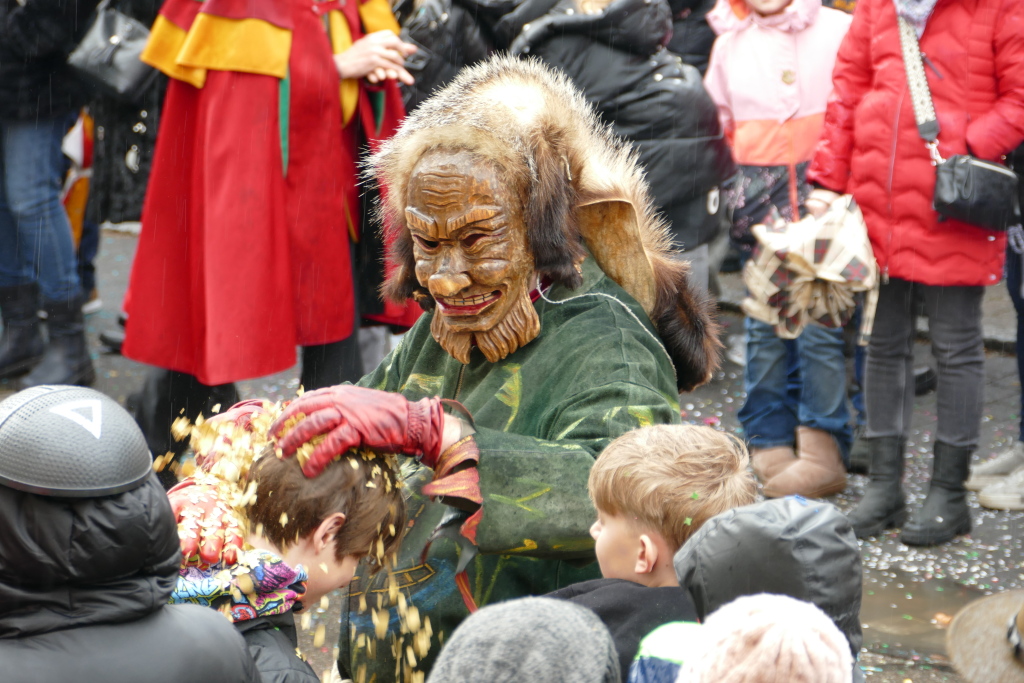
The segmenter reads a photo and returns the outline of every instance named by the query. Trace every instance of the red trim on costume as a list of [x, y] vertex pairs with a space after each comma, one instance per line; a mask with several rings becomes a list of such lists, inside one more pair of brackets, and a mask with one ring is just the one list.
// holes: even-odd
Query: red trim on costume
[[483, 509], [482, 507], [478, 510], [464, 522], [460, 529], [461, 534], [476, 546], [477, 543], [476, 539], [478, 526], [482, 520], [483, 514]]
[[160, 10], [160, 14], [172, 23], [187, 32], [203, 5], [195, 0], [167, 0]]
[[470, 613], [474, 613], [478, 611], [478, 607], [472, 595], [469, 585], [468, 575], [465, 570], [455, 575], [455, 583], [464, 602]]
[[483, 502], [479, 484], [479, 473], [476, 467], [471, 467], [434, 481], [422, 487], [422, 493], [431, 497], [444, 496], [449, 496], [461, 498], [479, 504]]
[[325, 2], [318, 2], [314, 1], [312, 7], [312, 11], [320, 17], [330, 11], [340, 11], [344, 13], [344, 7], [346, 3], [342, 0], [329, 0]]
[[201, 11], [205, 14], [231, 19], [257, 19], [262, 20], [284, 29], [294, 29], [292, 14], [291, 2], [277, 2], [265, 0], [208, 0], [201, 5]]

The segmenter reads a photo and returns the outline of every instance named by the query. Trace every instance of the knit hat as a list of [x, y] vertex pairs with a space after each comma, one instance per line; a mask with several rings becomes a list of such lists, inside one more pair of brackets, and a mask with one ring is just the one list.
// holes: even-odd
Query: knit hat
[[609, 632], [592, 611], [566, 601], [549, 598], [522, 598], [485, 607], [468, 618], [457, 628], [440, 653], [427, 683], [548, 683], [620, 683], [618, 657]]
[[1002, 592], [971, 602], [956, 615], [947, 633], [947, 650], [958, 673], [969, 683], [1018, 683], [1024, 680], [1024, 653], [1021, 646], [1021, 636], [1024, 629], [1024, 590], [1013, 590]]
[[676, 681], [690, 683], [849, 683], [852, 679], [852, 659], [846, 639], [828, 616], [813, 604], [782, 595], [760, 594], [740, 598], [724, 606], [709, 616], [702, 629], [701, 656], [685, 663]]

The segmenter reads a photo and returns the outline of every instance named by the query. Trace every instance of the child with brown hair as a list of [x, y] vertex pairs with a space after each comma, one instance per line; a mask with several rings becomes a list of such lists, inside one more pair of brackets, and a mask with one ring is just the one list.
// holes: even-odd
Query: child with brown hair
[[575, 584], [549, 594], [553, 597], [565, 598], [594, 610], [609, 629], [615, 641], [624, 681], [641, 639], [663, 623], [698, 620], [691, 598], [680, 588], [673, 565], [673, 555], [710, 518], [729, 509], [755, 502], [756, 484], [748, 468], [749, 460], [745, 446], [737, 438], [704, 426], [682, 425], [657, 425], [634, 430], [615, 439], [598, 457], [590, 473], [588, 488], [598, 514], [591, 530], [603, 578]]
[[[237, 516], [245, 545], [234, 566], [204, 563], [198, 554], [189, 556], [180, 571], [172, 602], [192, 602], [216, 608], [228, 616], [244, 637], [264, 682], [311, 683], [319, 681], [312, 668], [297, 655], [297, 636], [292, 613], [304, 611], [332, 591], [349, 585], [360, 561], [366, 558], [371, 571], [381, 568], [397, 548], [406, 524], [406, 509], [394, 457], [352, 450], [329, 464], [318, 477], [306, 478], [301, 469], [302, 458], [279, 458], [265, 436], [277, 407], [247, 401], [193, 430], [193, 446], [202, 457], [214, 453], [217, 463], [204, 463], [215, 474], [197, 473], [196, 483], [215, 483], [218, 500], [207, 501]], [[195, 533], [186, 519], [179, 531], [185, 537]], [[202, 486], [195, 488], [197, 498], [208, 494]], [[238, 480], [239, 487], [224, 483]]]

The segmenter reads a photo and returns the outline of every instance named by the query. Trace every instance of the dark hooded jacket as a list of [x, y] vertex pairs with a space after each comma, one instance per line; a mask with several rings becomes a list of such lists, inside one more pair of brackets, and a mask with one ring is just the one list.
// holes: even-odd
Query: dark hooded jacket
[[319, 679], [309, 664], [297, 655], [298, 640], [293, 613], [289, 612], [284, 614], [263, 617], [245, 621], [236, 622], [235, 626], [243, 636], [264, 683], [319, 683]]
[[695, 67], [703, 77], [707, 69], [711, 51], [716, 35], [707, 22], [706, 15], [714, 6], [716, 0], [668, 0], [672, 11], [673, 31], [672, 36], [667, 45], [669, 50], [679, 55], [685, 63]]
[[671, 224], [674, 240], [687, 250], [711, 241], [723, 229], [725, 217], [709, 194], [736, 171], [722, 132], [714, 103], [704, 89], [699, 72], [664, 47], [672, 33], [671, 13], [666, 0], [615, 0], [597, 15], [578, 12], [572, 0], [562, 0], [551, 11], [523, 26], [511, 49], [512, 53], [536, 56], [565, 72], [615, 132], [633, 143], [645, 168], [655, 203]]
[[66, 63], [66, 59], [88, 27], [89, 19], [99, 0], [28, 0], [23, 5], [17, 0], [0, 0], [0, 121], [30, 121], [40, 118], [51, 118], [72, 113], [87, 102], [89, 90]]
[[830, 616], [849, 642], [854, 659], [859, 653], [863, 638], [859, 616], [862, 594], [862, 574], [859, 547], [847, 518], [831, 503], [799, 497], [786, 497], [733, 509], [708, 520], [675, 555], [674, 564], [680, 584], [688, 590], [696, 605], [698, 617], [702, 620], [717, 609], [741, 596], [765, 593], [785, 595], [814, 604]]
[[642, 639], [661, 625], [672, 622], [698, 620], [692, 600], [686, 592], [679, 587], [649, 587], [627, 580], [602, 578], [573, 584], [550, 593], [547, 597], [564, 599], [594, 611], [608, 629], [613, 639], [618, 656], [623, 682], [629, 678], [630, 667]]
[[434, 90], [447, 83], [462, 66], [477, 62], [492, 51], [509, 49], [514, 54], [534, 56], [564, 71], [615, 132], [635, 144], [657, 205], [671, 223], [674, 241], [688, 250], [711, 241], [729, 221], [722, 211], [709, 212], [721, 206], [709, 194], [737, 171], [719, 124], [717, 109], [704, 89], [700, 73], [664, 48], [672, 32], [671, 12], [667, 0], [615, 0], [598, 14], [582, 14], [571, 0], [428, 0], [404, 19], [403, 37], [420, 47], [406, 64], [418, 81], [405, 95], [407, 108], [411, 110]]
[[261, 681], [241, 637], [224, 617], [207, 607], [167, 605], [178, 575], [180, 555], [176, 526], [166, 494], [154, 475], [143, 484], [131, 491], [111, 496], [75, 499], [44, 497], [0, 486], [0, 659], [5, 683], [52, 683], [56, 681], [101, 681], [108, 683], [207, 681], [221, 683]]

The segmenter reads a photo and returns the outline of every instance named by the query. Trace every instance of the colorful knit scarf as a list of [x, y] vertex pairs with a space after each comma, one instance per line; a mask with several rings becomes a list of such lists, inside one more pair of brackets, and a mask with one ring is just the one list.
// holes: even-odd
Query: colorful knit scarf
[[172, 594], [170, 602], [174, 604], [190, 603], [212, 607], [221, 611], [234, 622], [249, 620], [259, 617], [286, 613], [291, 610], [306, 591], [307, 572], [302, 567], [292, 568], [278, 556], [264, 550], [252, 550], [241, 554], [236, 565], [226, 568], [218, 565], [209, 567], [184, 567], [180, 569], [176, 588]]
[[894, 0], [897, 15], [907, 20], [916, 31], [918, 38], [922, 36], [927, 21], [935, 7], [937, 0]]

